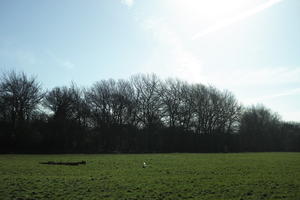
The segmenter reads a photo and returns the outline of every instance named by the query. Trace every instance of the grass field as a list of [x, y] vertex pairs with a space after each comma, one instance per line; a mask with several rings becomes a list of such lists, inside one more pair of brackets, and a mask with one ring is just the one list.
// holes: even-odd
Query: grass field
[[[125, 199], [129, 200], [156, 199], [168, 199], [172, 200], [181, 199], [229, 199], [236, 200], [281, 199], [300, 200], [300, 153], [242, 153], [240, 154], [150, 154], [128, 155], [0, 155], [0, 199], [109, 199]], [[85, 159], [88, 164], [76, 166], [48, 165], [39, 164], [39, 162], [56, 161], [80, 161]], [[144, 161], [150, 166], [146, 168], [141, 167]]]

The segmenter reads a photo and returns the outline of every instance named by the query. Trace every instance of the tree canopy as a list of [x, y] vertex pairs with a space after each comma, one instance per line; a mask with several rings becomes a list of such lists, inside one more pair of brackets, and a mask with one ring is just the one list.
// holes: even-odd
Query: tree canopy
[[154, 74], [140, 74], [132, 76], [129, 80], [100, 80], [88, 88], [78, 88], [74, 82], [69, 86], [56, 87], [44, 93], [41, 86], [35, 77], [29, 77], [24, 73], [11, 72], [2, 74], [0, 81], [0, 125], [1, 153], [11, 152], [58, 153], [71, 153], [75, 152], [90, 153], [119, 152], [227, 152], [254, 151], [300, 151], [300, 124], [282, 121], [278, 115], [262, 105], [247, 107], [242, 106], [232, 93], [226, 90], [222, 91], [214, 87], [201, 84], [190, 84], [181, 80], [171, 78], [162, 80]]

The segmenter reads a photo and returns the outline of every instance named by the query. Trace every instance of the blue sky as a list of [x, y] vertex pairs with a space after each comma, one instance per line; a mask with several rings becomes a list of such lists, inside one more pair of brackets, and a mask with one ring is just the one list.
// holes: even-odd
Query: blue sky
[[22, 1], [12, 0], [0, 0], [0, 72], [13, 69], [37, 76], [44, 88], [50, 89], [55, 86], [69, 85], [73, 81], [82, 86], [90, 86], [97, 80], [112, 78], [116, 79], [127, 78], [136, 73], [155, 73], [163, 78], [170, 77], [177, 77], [192, 83], [201, 83], [213, 85], [221, 89], [227, 89], [233, 92], [240, 101], [246, 105], [261, 103], [265, 105], [281, 115], [284, 120], [300, 121], [300, 0], [150, 0], [47, 0], [43, 1], [31, 0]]

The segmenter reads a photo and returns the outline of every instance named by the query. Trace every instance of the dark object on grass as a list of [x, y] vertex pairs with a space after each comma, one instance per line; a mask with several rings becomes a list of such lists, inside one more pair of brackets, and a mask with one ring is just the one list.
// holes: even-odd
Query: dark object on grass
[[40, 162], [40, 164], [56, 165], [66, 165], [77, 166], [81, 164], [84, 164], [85, 166], [86, 162], [87, 161], [73, 162], [59, 162], [49, 161], [47, 162]]

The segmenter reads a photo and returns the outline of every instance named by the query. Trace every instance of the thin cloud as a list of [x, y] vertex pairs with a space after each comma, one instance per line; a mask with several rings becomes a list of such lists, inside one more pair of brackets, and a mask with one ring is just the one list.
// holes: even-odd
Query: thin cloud
[[121, 0], [121, 3], [129, 7], [132, 7], [134, 3], [134, 0]]
[[40, 60], [36, 53], [32, 51], [27, 49], [17, 48], [9, 48], [11, 47], [4, 48], [6, 47], [2, 48], [0, 46], [0, 58], [3, 58], [7, 60], [11, 60], [15, 61], [19, 65], [27, 65], [31, 66], [40, 63]]
[[209, 27], [204, 30], [197, 33], [193, 35], [192, 40], [195, 40], [205, 36], [209, 34], [217, 31], [221, 29], [236, 23], [244, 20], [247, 18], [252, 16], [269, 8], [283, 1], [284, 0], [269, 0], [269, 1], [245, 12], [238, 15], [232, 18], [228, 18], [214, 25]]
[[26, 64], [33, 65], [37, 63], [37, 59], [36, 55], [32, 52], [28, 51], [20, 50], [18, 51], [17, 51], [16, 55], [17, 59], [21, 62], [20, 63]]
[[258, 102], [266, 100], [270, 100], [286, 96], [299, 95], [300, 93], [300, 88], [295, 88], [297, 89], [292, 89], [279, 93], [263, 96], [256, 98], [250, 99], [247, 101], [252, 102]]
[[72, 69], [76, 66], [73, 64], [73, 63], [67, 60], [63, 61], [62, 60], [61, 65], [64, 66], [65, 68]]
[[208, 78], [208, 80], [212, 80], [212, 84], [213, 83], [219, 86], [236, 87], [238, 82], [239, 87], [255, 87], [271, 85], [275, 86], [277, 85], [293, 83], [300, 83], [300, 68], [294, 67], [269, 67], [259, 68], [251, 68], [232, 70], [230, 73], [230, 75], [224, 76], [224, 74], [228, 73], [228, 69], [220, 70], [216, 72], [211, 72], [210, 74], [206, 74]]
[[67, 69], [73, 69], [75, 66], [75, 64], [70, 61], [66, 59], [63, 59], [59, 57], [52, 52], [51, 51], [47, 51], [48, 56], [52, 58], [53, 61], [54, 59], [54, 63], [55, 62], [60, 66]]

